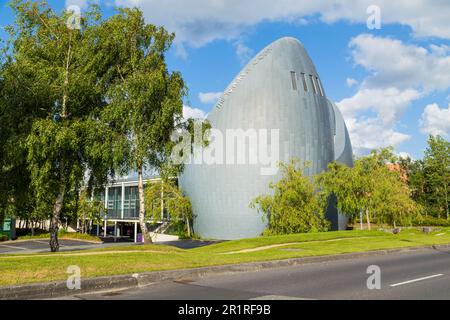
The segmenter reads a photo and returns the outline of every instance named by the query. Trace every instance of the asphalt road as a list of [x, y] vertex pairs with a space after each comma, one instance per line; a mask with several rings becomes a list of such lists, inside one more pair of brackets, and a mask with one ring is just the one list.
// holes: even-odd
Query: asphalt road
[[[102, 293], [77, 295], [66, 299], [97, 299], [170, 300], [202, 300], [293, 299], [433, 299], [450, 299], [450, 249], [442, 250], [424, 249], [424, 250], [379, 256], [363, 257], [356, 259], [317, 263], [252, 272], [209, 277], [197, 281], [180, 283], [172, 282], [165, 282], [151, 285], [144, 288]], [[373, 265], [379, 266], [381, 273], [381, 289], [369, 290], [367, 286], [367, 279], [371, 276], [367, 272], [368, 267]]]

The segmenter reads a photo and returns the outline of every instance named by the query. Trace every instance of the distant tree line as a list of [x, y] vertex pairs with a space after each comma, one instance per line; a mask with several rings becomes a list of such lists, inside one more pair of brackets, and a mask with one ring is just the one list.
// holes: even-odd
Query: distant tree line
[[423, 207], [425, 217], [444, 218], [450, 221], [450, 214], [449, 210], [450, 202], [450, 142], [439, 136], [429, 136], [428, 145], [423, 159], [414, 160], [409, 157], [399, 159], [399, 164], [406, 174], [408, 178], [408, 185], [410, 189], [412, 199]]

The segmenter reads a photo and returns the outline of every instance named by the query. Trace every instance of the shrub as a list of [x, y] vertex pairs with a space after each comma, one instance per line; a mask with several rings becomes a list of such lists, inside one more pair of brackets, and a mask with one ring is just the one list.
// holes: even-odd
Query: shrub
[[279, 166], [283, 177], [278, 183], [271, 183], [269, 187], [272, 191], [272, 195], [262, 195], [253, 200], [249, 207], [255, 208], [262, 214], [265, 221], [267, 221], [268, 227], [264, 232], [264, 235], [277, 235], [312, 232], [320, 232], [328, 230], [329, 224], [324, 215], [325, 208], [316, 193], [313, 183], [303, 173], [308, 164], [303, 165], [297, 160], [293, 160], [289, 163], [280, 163]]
[[450, 227], [450, 220], [445, 219], [441, 218], [440, 219], [435, 217], [427, 217], [423, 216], [422, 219], [413, 221], [413, 226], [428, 226], [432, 227], [435, 226]]

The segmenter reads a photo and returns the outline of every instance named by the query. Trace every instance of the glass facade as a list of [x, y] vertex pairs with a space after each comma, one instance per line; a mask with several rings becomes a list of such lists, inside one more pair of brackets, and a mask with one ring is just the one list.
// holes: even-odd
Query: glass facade
[[111, 188], [108, 188], [107, 210], [108, 218], [111, 219], [119, 219], [121, 218], [122, 196], [122, 188], [120, 187], [115, 187]]
[[98, 191], [94, 192], [94, 199], [105, 204], [107, 213], [107, 219], [112, 220], [138, 220], [139, 216], [139, 210], [140, 208], [138, 187], [135, 185], [128, 185], [124, 184], [122, 185], [116, 185], [112, 187], [106, 187], [106, 197], [105, 195], [105, 191]]
[[139, 199], [138, 188], [136, 187], [125, 187], [124, 208], [124, 219], [137, 218], [139, 215]]

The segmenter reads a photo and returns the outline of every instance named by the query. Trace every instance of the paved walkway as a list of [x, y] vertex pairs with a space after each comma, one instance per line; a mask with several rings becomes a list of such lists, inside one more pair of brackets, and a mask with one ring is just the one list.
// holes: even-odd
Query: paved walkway
[[200, 247], [207, 246], [218, 243], [222, 242], [224, 241], [213, 241], [193, 240], [177, 240], [179, 241], [161, 242], [157, 244], [160, 244], [167, 245], [176, 247], [182, 249], [192, 249]]
[[[34, 253], [49, 252], [49, 240], [45, 239], [34, 239], [36, 240], [16, 241], [11, 241], [4, 243], [0, 243], [0, 254], [25, 254]], [[82, 240], [71, 240], [59, 239], [60, 251], [65, 251], [84, 250], [102, 248], [104, 247], [130, 245], [130, 243], [109, 243], [107, 244], [87, 242]]]
[[[45, 239], [36, 239], [35, 240], [9, 241], [5, 243], [0, 242], [0, 255], [5, 254], [19, 254], [42, 253], [49, 252], [49, 240]], [[94, 243], [81, 240], [69, 240], [59, 239], [60, 247], [61, 252], [67, 251], [85, 250], [109, 247], [132, 246], [141, 244], [135, 244], [131, 242], [103, 243]], [[219, 242], [215, 241], [187, 240], [178, 240], [180, 241], [161, 242], [156, 244], [162, 244], [177, 247], [183, 249], [190, 249], [210, 245]]]

